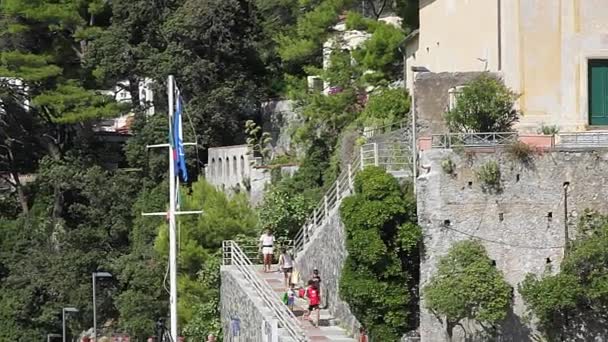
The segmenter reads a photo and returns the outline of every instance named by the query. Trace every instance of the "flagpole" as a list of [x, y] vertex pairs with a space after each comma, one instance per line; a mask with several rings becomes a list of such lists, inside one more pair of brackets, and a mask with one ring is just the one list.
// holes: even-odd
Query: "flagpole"
[[[173, 342], [177, 342], [178, 333], [177, 306], [177, 267], [176, 244], [176, 222], [175, 218], [176, 206], [176, 182], [175, 169], [174, 150], [170, 146], [169, 151], [169, 198], [170, 206], [168, 215], [169, 221], [169, 252], [170, 292], [170, 321], [171, 337]], [[167, 81], [168, 83], [168, 99], [169, 131], [172, 132], [172, 124], [175, 106], [174, 105], [174, 77], [170, 74]]]

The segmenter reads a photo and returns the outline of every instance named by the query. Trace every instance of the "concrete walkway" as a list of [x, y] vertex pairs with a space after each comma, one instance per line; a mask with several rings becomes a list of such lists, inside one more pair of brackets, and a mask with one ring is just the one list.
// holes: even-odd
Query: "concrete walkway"
[[[294, 306], [294, 313], [298, 319], [301, 326], [311, 341], [329, 341], [352, 342], [357, 342], [354, 338], [348, 336], [345, 330], [338, 326], [338, 322], [332, 317], [328, 310], [321, 310], [320, 315], [320, 322], [318, 327], [315, 327], [310, 321], [301, 319], [308, 305], [306, 300], [298, 298]], [[268, 273], [258, 270], [258, 275], [269, 284], [281, 299], [286, 291], [284, 284], [284, 273], [276, 272], [277, 267], [275, 264], [273, 267], [274, 272]]]

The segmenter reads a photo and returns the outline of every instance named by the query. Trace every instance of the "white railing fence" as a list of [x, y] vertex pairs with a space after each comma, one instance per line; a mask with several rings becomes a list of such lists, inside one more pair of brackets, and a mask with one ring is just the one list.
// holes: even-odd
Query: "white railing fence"
[[[250, 242], [243, 243], [241, 240], [241, 243], [237, 243], [240, 249], [254, 265], [263, 265], [263, 259], [261, 251], [259, 244], [253, 244]], [[274, 256], [278, 258], [281, 248], [285, 247], [290, 254], [295, 254], [294, 245], [294, 240], [283, 240], [279, 241], [275, 241], [275, 247]]]
[[229, 266], [234, 266], [247, 280], [256, 293], [262, 300], [264, 305], [271, 310], [278, 322], [279, 327], [284, 329], [292, 340], [299, 342], [306, 342], [310, 341], [298, 323], [296, 318], [290, 309], [280, 301], [279, 297], [267, 282], [261, 279], [256, 273], [255, 267], [247, 256], [234, 240], [223, 241], [223, 265]]
[[[381, 167], [397, 176], [407, 176], [413, 174], [413, 155], [411, 147], [411, 136], [408, 131], [409, 126], [405, 120], [400, 122], [382, 127], [368, 134], [373, 137], [374, 142], [367, 143], [361, 146], [352, 160], [340, 174], [337, 179], [328, 190], [294, 238], [294, 246], [295, 254], [299, 253], [310, 240], [315, 231], [330, 217], [330, 213], [341, 204], [342, 199], [354, 193], [354, 177], [357, 171], [371, 165]], [[384, 134], [384, 139], [379, 138]]]

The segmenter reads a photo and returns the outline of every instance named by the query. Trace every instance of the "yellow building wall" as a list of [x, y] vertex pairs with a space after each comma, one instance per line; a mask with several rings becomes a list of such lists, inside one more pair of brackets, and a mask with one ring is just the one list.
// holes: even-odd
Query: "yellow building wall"
[[[409, 43], [407, 60], [408, 68], [413, 65], [425, 67], [434, 72], [483, 71], [499, 72], [509, 87], [521, 94], [517, 107], [524, 113], [517, 127], [523, 131], [536, 131], [542, 125], [559, 125], [563, 132], [588, 129], [587, 63], [589, 59], [608, 59], [608, 0], [420, 0], [420, 27], [418, 37]], [[408, 69], [407, 87], [412, 88], [414, 75]], [[498, 16], [500, 4], [500, 39]]]
[[418, 57], [431, 71], [473, 71], [496, 70], [498, 65], [497, 24], [497, 0], [421, 0], [420, 5], [420, 25]]

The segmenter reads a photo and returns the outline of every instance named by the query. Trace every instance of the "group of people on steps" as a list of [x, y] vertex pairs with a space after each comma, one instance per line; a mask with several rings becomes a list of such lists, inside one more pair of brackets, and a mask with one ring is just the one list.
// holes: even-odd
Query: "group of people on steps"
[[[283, 301], [293, 311], [296, 297], [307, 298], [308, 302], [308, 308], [301, 319], [310, 320], [313, 325], [318, 326], [320, 318], [321, 292], [320, 288], [321, 280], [318, 269], [314, 268], [313, 273], [307, 283], [306, 288], [299, 288], [296, 293], [296, 287], [299, 277], [296, 271], [294, 274], [294, 262], [293, 257], [284, 246], [280, 248], [281, 253], [278, 260], [279, 271], [284, 274], [284, 283], [287, 290], [283, 297]], [[270, 229], [266, 229], [260, 238], [260, 250], [263, 256], [263, 269], [265, 273], [272, 272], [272, 265], [274, 254], [274, 237]], [[316, 320], [310, 319], [315, 313]]]

